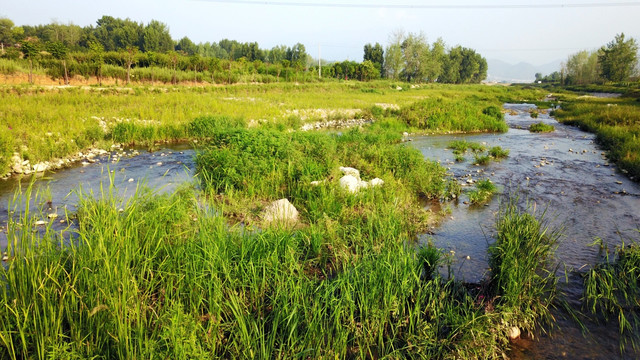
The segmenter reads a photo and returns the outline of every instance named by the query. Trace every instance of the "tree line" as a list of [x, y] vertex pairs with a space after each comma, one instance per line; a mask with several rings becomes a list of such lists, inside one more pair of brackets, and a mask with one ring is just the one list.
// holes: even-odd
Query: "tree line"
[[385, 49], [379, 43], [365, 45], [362, 62], [349, 61], [335, 62], [318, 69], [316, 62], [307, 52], [303, 44], [299, 43], [292, 46], [279, 45], [269, 49], [261, 49], [257, 42], [242, 42], [226, 39], [215, 42], [195, 43], [186, 36], [178, 40], [172, 39], [167, 25], [156, 20], [144, 24], [132, 20], [103, 16], [93, 25], [82, 27], [77, 25], [55, 23], [33, 26], [17, 26], [9, 19], [0, 17], [0, 54], [3, 58], [28, 60], [30, 76], [35, 60], [53, 78], [67, 79], [74, 76], [96, 76], [100, 82], [103, 77], [121, 78], [128, 83], [132, 76], [139, 80], [174, 82], [184, 80], [187, 71], [192, 80], [230, 83], [241, 81], [254, 81], [265, 82], [287, 80], [304, 81], [320, 71], [324, 77], [365, 81], [382, 78], [415, 82], [478, 83], [486, 77], [487, 61], [473, 50], [459, 46], [448, 48], [441, 38], [429, 45], [423, 33], [418, 34], [397, 32], [392, 35]]
[[640, 74], [638, 59], [638, 42], [633, 38], [625, 38], [624, 32], [615, 36], [614, 40], [594, 51], [583, 50], [569, 56], [567, 60], [561, 64], [561, 70], [545, 76], [539, 73], [535, 74], [536, 81], [543, 82], [559, 83], [567, 85], [580, 85], [601, 83], [608, 82], [625, 82]]

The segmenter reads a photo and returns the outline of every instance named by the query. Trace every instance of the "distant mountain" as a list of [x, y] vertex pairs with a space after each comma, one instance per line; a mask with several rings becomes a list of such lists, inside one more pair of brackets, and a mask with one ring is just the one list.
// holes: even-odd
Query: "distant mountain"
[[547, 64], [539, 66], [535, 66], [529, 63], [523, 62], [514, 65], [497, 59], [487, 59], [488, 67], [488, 72], [487, 81], [492, 82], [512, 82], [530, 83], [534, 81], [536, 73], [540, 73], [543, 75], [547, 75], [560, 70], [561, 59]]

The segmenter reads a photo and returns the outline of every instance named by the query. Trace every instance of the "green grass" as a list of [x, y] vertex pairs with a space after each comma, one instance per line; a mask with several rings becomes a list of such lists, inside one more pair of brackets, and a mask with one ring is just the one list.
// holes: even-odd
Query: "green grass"
[[489, 155], [495, 159], [502, 159], [508, 157], [509, 153], [509, 149], [503, 149], [499, 146], [494, 146], [489, 149]]
[[475, 189], [468, 193], [469, 199], [470, 204], [483, 204], [487, 202], [493, 195], [498, 190], [495, 184], [492, 183], [490, 179], [479, 180], [476, 184]]
[[558, 295], [556, 286], [558, 281], [553, 264], [553, 255], [559, 236], [558, 232], [549, 228], [543, 214], [539, 215], [529, 209], [523, 211], [518, 208], [517, 198], [512, 198], [502, 204], [496, 223], [497, 236], [495, 242], [489, 246], [490, 285], [495, 298], [496, 310], [504, 314], [503, 321], [509, 326], [516, 326], [525, 331], [531, 332], [535, 329], [553, 326], [554, 320], [551, 312]]
[[[450, 132], [506, 131], [506, 126], [496, 105], [509, 96], [527, 97], [543, 97], [543, 90], [536, 93], [529, 90], [482, 86], [427, 85], [405, 91], [395, 91], [384, 81], [363, 83], [330, 81], [330, 82], [296, 84], [284, 83], [189, 87], [184, 86], [76, 87], [62, 89], [31, 86], [0, 86], [0, 133], [7, 137], [13, 152], [18, 152], [21, 157], [34, 163], [65, 157], [92, 147], [109, 148], [115, 141], [149, 146], [156, 142], [179, 141], [200, 138], [192, 123], [196, 118], [227, 117], [251, 127], [264, 127], [280, 129], [297, 129], [304, 123], [325, 120], [372, 119], [400, 133], [407, 131], [419, 133]], [[427, 117], [434, 120], [429, 126], [420, 125]], [[0, 173], [8, 170], [6, 164], [1, 164]]]
[[[334, 216], [325, 216], [295, 231], [269, 228], [258, 232], [244, 231], [239, 227], [229, 227], [223, 215], [201, 206], [192, 189], [184, 188], [171, 195], [159, 195], [142, 188], [125, 202], [107, 184], [96, 198], [81, 191], [75, 229], [61, 233], [20, 231], [33, 227], [34, 213], [26, 212], [8, 227], [10, 238], [18, 237], [9, 250], [13, 259], [0, 272], [3, 283], [0, 293], [0, 357], [5, 358], [165, 358], [182, 359], [212, 357], [236, 358], [349, 357], [391, 356], [396, 357], [495, 357], [502, 353], [503, 340], [495, 330], [499, 322], [494, 314], [486, 314], [461, 284], [441, 279], [435, 270], [441, 255], [429, 245], [416, 254], [409, 231], [412, 220], [397, 199], [399, 194], [393, 186], [388, 196], [374, 192], [339, 200], [345, 210]], [[333, 190], [323, 187], [307, 195], [322, 202]], [[63, 240], [73, 233], [74, 241]]]
[[537, 133], [544, 132], [551, 132], [555, 131], [555, 127], [552, 125], [546, 124], [542, 122], [540, 122], [530, 125], [529, 130], [531, 132]]
[[[638, 280], [640, 276], [640, 244], [633, 242], [619, 246], [611, 256], [605, 248], [605, 257], [603, 262], [596, 265], [584, 275], [583, 303], [588, 313], [595, 316], [597, 320], [606, 322], [617, 321], [621, 338], [620, 346], [623, 351], [629, 343], [636, 350], [640, 344], [640, 336], [638, 332], [640, 325], [640, 316], [638, 312], [638, 299], [640, 299], [640, 284]], [[601, 247], [603, 240], [599, 240]]]

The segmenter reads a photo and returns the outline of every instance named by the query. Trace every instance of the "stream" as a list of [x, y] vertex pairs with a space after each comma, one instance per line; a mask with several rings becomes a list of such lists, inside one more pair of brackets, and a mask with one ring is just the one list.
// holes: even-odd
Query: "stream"
[[[450, 270], [457, 279], [476, 283], [485, 276], [487, 269], [487, 247], [493, 240], [495, 219], [502, 198], [518, 193], [520, 204], [527, 204], [539, 214], [545, 212], [545, 217], [552, 228], [560, 229], [562, 234], [556, 252], [556, 261], [568, 270], [584, 270], [602, 260], [597, 246], [589, 246], [598, 237], [612, 250], [625, 239], [640, 240], [640, 186], [630, 180], [612, 164], [607, 161], [603, 151], [594, 143], [595, 135], [583, 132], [576, 128], [560, 124], [545, 111], [534, 119], [529, 112], [536, 109], [534, 105], [520, 104], [505, 104], [505, 118], [510, 128], [507, 133], [499, 134], [428, 136], [415, 138], [411, 143], [427, 157], [439, 161], [463, 185], [467, 185], [468, 180], [491, 179], [499, 188], [501, 195], [497, 195], [486, 205], [468, 205], [463, 203], [468, 199], [464, 192], [473, 185], [465, 186], [459, 200], [446, 204], [432, 205], [432, 211], [450, 211], [446, 220], [434, 230], [434, 234], [421, 236], [421, 242], [430, 241], [455, 258]], [[535, 341], [524, 339], [517, 341], [511, 356], [517, 359], [537, 359], [574, 358], [587, 359], [640, 358], [640, 352], [620, 354], [617, 324], [590, 326], [590, 333], [585, 338], [577, 326], [560, 315], [557, 319], [560, 328], [550, 336], [543, 334], [538, 335]], [[487, 148], [499, 146], [510, 151], [508, 158], [481, 166], [473, 165], [473, 154], [467, 152], [465, 162], [455, 162], [453, 151], [446, 148], [452, 140], [463, 140], [485, 144]], [[574, 273], [566, 284], [562, 277], [561, 284], [571, 304], [578, 306], [582, 291], [580, 277]], [[527, 126], [540, 121], [555, 126], [555, 131], [548, 133], [530, 133]], [[441, 273], [447, 277], [449, 269], [441, 269]], [[559, 275], [565, 274], [561, 265]]]
[[[421, 236], [420, 242], [430, 241], [455, 258], [450, 271], [459, 280], [478, 283], [487, 272], [487, 245], [492, 242], [495, 218], [502, 198], [517, 193], [521, 204], [527, 203], [539, 213], [546, 211], [546, 218], [552, 227], [563, 229], [556, 253], [557, 261], [571, 270], [585, 269], [602, 260], [597, 247], [589, 246], [598, 237], [612, 249], [626, 239], [640, 239], [640, 185], [631, 181], [611, 164], [594, 142], [595, 136], [558, 123], [543, 110], [535, 120], [530, 113], [536, 106], [525, 104], [506, 104], [506, 120], [510, 128], [507, 133], [499, 134], [425, 136], [413, 138], [409, 144], [420, 150], [425, 157], [439, 161], [463, 185], [463, 191], [473, 188], [467, 183], [487, 178], [498, 185], [501, 195], [496, 195], [485, 205], [467, 205], [465, 192], [454, 202], [429, 205], [434, 212], [446, 211], [447, 217], [431, 234]], [[134, 193], [137, 187], [143, 184], [160, 192], [172, 191], [181, 184], [193, 180], [195, 152], [187, 144], [162, 148], [153, 152], [131, 149], [119, 150], [97, 158], [95, 162], [47, 173], [35, 182], [34, 189], [41, 193], [40, 203], [31, 204], [42, 207], [41, 220], [51, 224], [54, 229], [65, 229], [64, 211], [74, 212], [78, 196], [72, 191], [81, 186], [83, 191], [99, 193], [101, 188], [109, 186], [110, 178], [118, 192], [125, 197]], [[620, 353], [618, 349], [617, 324], [590, 327], [591, 333], [585, 337], [574, 323], [557, 316], [560, 328], [551, 335], [541, 334], [534, 340], [525, 338], [517, 341], [510, 356], [517, 359], [537, 359], [574, 358], [589, 359], [638, 358], [640, 353]], [[487, 148], [499, 146], [510, 151], [509, 157], [483, 166], [473, 165], [473, 153], [466, 153], [464, 162], [455, 162], [452, 150], [447, 148], [450, 141], [463, 139], [484, 144]], [[15, 190], [28, 187], [30, 177], [0, 180], [0, 250], [7, 246], [6, 226], [8, 213], [17, 205], [12, 205]], [[581, 294], [580, 276], [572, 275], [562, 289], [567, 293], [571, 303], [577, 304]], [[529, 125], [541, 121], [556, 127], [552, 133], [530, 133], [527, 129]], [[448, 275], [448, 269], [442, 269], [443, 275]]]

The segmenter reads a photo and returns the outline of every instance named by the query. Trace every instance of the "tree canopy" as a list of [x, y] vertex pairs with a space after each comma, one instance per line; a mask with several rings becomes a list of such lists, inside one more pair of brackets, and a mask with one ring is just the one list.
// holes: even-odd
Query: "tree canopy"
[[598, 57], [598, 63], [600, 67], [600, 73], [603, 78], [610, 81], [626, 81], [632, 75], [637, 64], [638, 43], [632, 38], [625, 40], [625, 35], [622, 33], [616, 36], [614, 40], [601, 48]]

